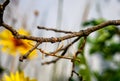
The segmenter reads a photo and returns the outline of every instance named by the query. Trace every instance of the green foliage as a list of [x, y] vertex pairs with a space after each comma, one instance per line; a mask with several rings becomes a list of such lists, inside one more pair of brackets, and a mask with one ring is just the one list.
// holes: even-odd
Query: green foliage
[[117, 52], [120, 52], [120, 43], [115, 41], [114, 42], [114, 37], [117, 33], [118, 32], [118, 28], [112, 25], [109, 26], [96, 32], [95, 37], [96, 38], [89, 38], [89, 43], [91, 44], [90, 53], [91, 54], [95, 54], [96, 52], [100, 53], [106, 58], [108, 58], [112, 56]]
[[[91, 81], [90, 73], [91, 75], [90, 69], [88, 65], [84, 55], [84, 51], [80, 54], [79, 54], [77, 58], [81, 59], [80, 60], [80, 61], [79, 65], [77, 62], [76, 65], [78, 65], [80, 69], [79, 70], [79, 74], [82, 75], [82, 78], [87, 81]], [[78, 46], [78, 48], [79, 50], [82, 43], [83, 43], [83, 39], [81, 39]]]
[[95, 20], [95, 19], [87, 21], [82, 24], [83, 26], [87, 26], [90, 25], [88, 26], [93, 25], [91, 26], [97, 25], [105, 21], [103, 18], [102, 18]]
[[[89, 52], [90, 54], [94, 54], [98, 53], [102, 55], [104, 58], [104, 60], [111, 60], [111, 62], [113, 57], [116, 53], [120, 53], [120, 36], [119, 32], [120, 32], [119, 28], [115, 27], [117, 26], [111, 25], [109, 26], [108, 26], [95, 32], [94, 35], [94, 37], [89, 36], [87, 40], [87, 41], [90, 45], [90, 49]], [[80, 61], [81, 59], [81, 63], [79, 64], [80, 68], [82, 65], [85, 65], [86, 68], [85, 69], [81, 69], [81, 67], [79, 73], [83, 76], [86, 81], [90, 81], [91, 76], [94, 75], [98, 81], [120, 81], [120, 67], [117, 68], [119, 69], [111, 69], [109, 68], [104, 71], [101, 75], [98, 73], [97, 72], [92, 74], [90, 71], [90, 68], [89, 68], [87, 63], [86, 60], [85, 56], [82, 54], [80, 55], [79, 56]], [[84, 27], [89, 26], [94, 26], [99, 24], [106, 21], [104, 20], [106, 19], [99, 18], [101, 19], [95, 19], [84, 22], [83, 25]], [[78, 50], [79, 49], [82, 42], [82, 40], [81, 40], [78, 46]], [[115, 39], [117, 38], [118, 40]]]
[[91, 75], [90, 70], [90, 69], [88, 65], [87, 64], [85, 57], [82, 53], [80, 56], [79, 54], [79, 57], [81, 61], [81, 62], [79, 66], [80, 68], [79, 72], [82, 76], [84, 80], [85, 79], [87, 81], [91, 81], [90, 73]]
[[117, 70], [110, 69], [106, 69], [106, 71], [102, 74], [101, 75], [97, 73], [94, 73], [95, 75], [98, 79], [98, 81], [120, 81], [120, 68]]

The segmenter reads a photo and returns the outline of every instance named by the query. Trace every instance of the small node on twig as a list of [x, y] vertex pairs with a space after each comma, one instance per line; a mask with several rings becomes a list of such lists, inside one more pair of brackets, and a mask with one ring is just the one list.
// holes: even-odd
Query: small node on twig
[[85, 37], [89, 35], [90, 34], [85, 32], [87, 31], [83, 30], [81, 30], [79, 31], [83, 33], [83, 37], [84, 35]]
[[55, 43], [57, 40], [57, 38], [53, 37], [51, 37], [51, 43]]

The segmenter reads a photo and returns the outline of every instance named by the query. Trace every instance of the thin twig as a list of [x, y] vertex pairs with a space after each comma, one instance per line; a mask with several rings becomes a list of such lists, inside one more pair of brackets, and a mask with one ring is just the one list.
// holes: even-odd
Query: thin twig
[[5, 9], [5, 7], [9, 4], [10, 0], [6, 0], [3, 4], [3, 9]]
[[[39, 48], [35, 48], [37, 49], [43, 53], [47, 53], [46, 55], [49, 54], [48, 57], [50, 55], [54, 55], [60, 51], [64, 50], [62, 49], [63, 45], [58, 48], [53, 52], [49, 52], [49, 53], [46, 52]], [[32, 46], [35, 46], [30, 43], [29, 44]]]
[[80, 74], [75, 71], [72, 72], [77, 75], [79, 79], [79, 81], [83, 81], [83, 77], [79, 75]]
[[[69, 81], [70, 81], [73, 76], [73, 72], [74, 73], [79, 77], [80, 81], [82, 81], [82, 77], [74, 70], [75, 66], [75, 64], [74, 60], [71, 60], [72, 64], [71, 76], [69, 77]], [[82, 52], [84, 48], [86, 43], [86, 39], [87, 37], [85, 35], [84, 40], [81, 46], [77, 52], [75, 54], [73, 58], [76, 59], [78, 54]]]
[[57, 55], [53, 54], [50, 54], [46, 52], [39, 48], [39, 51], [44, 54], [50, 56], [58, 57], [61, 58], [66, 59], [70, 59], [71, 60], [73, 58], [62, 56]]
[[36, 27], [39, 29], [48, 30], [61, 33], [70, 34], [76, 33], [77, 32], [68, 31], [60, 30], [52, 28], [48, 28], [39, 26]]
[[25, 55], [21, 56], [20, 56], [19, 60], [22, 62], [24, 59], [28, 59], [27, 58], [33, 50], [35, 50], [41, 43], [42, 42], [37, 42], [35, 46], [30, 49]]
[[86, 43], [87, 37], [85, 35], [83, 42], [81, 46], [77, 51], [78, 52], [76, 52], [74, 57], [76, 58], [80, 52], [81, 54], [84, 49]]
[[[64, 50], [61, 54], [61, 56], [64, 56], [69, 48], [71, 46], [81, 38], [79, 37], [77, 38], [65, 47], [60, 50]], [[61, 58], [57, 58], [57, 59], [47, 62], [41, 64], [48, 64], [55, 63]]]
[[72, 62], [72, 67], [70, 79], [73, 77], [74, 69], [75, 65], [73, 61]]
[[71, 74], [68, 80], [71, 81], [71, 80], [73, 76], [73, 74], [76, 74], [78, 77], [80, 81], [83, 81], [83, 77], [79, 75], [80, 74], [76, 72], [75, 69], [75, 65], [74, 60], [71, 60], [72, 64]]
[[2, 26], [3, 20], [3, 16], [5, 8], [9, 3], [11, 1], [7, 0], [2, 4], [0, 4], [0, 26]]

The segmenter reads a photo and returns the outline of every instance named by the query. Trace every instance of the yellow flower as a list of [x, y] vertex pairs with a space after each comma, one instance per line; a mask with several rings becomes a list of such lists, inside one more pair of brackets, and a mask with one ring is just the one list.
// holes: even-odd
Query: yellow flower
[[[9, 54], [13, 56], [16, 56], [18, 54], [24, 55], [27, 51], [31, 49], [33, 47], [28, 43], [33, 43], [33, 41], [28, 40], [16, 39], [14, 38], [10, 31], [6, 30], [2, 30], [4, 31], [0, 32], [0, 45], [2, 46], [2, 50], [3, 52], [7, 52]], [[26, 31], [22, 28], [18, 30], [19, 33], [23, 35], [30, 35], [30, 33]], [[36, 57], [37, 53], [36, 55], [36, 50], [35, 50], [29, 55], [28, 59], [29, 57], [30, 59], [34, 57]]]
[[25, 77], [24, 72], [18, 72], [18, 71], [15, 73], [10, 73], [9, 77], [8, 75], [3, 76], [2, 81], [38, 81], [35, 79], [30, 79], [29, 77]]

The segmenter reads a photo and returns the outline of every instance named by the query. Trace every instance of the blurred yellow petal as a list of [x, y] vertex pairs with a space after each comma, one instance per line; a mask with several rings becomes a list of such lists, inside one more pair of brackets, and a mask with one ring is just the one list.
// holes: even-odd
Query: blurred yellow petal
[[20, 77], [21, 78], [18, 71], [17, 73], [16, 71], [16, 75], [15, 73], [16, 77], [15, 75], [16, 81], [20, 81]]
[[18, 72], [18, 71], [15, 73], [10, 73], [10, 76], [6, 75], [3, 77], [2, 81], [38, 81], [35, 79], [30, 79], [29, 77], [25, 77], [24, 74], [24, 72]]
[[21, 28], [17, 31], [21, 34], [24, 35], [30, 35], [30, 32], [25, 31], [23, 28]]
[[3, 30], [0, 34], [0, 39], [4, 40], [9, 39], [9, 36], [12, 37], [12, 34], [7, 30]]
[[15, 81], [15, 78], [13, 73], [11, 73], [10, 76], [12, 81]]
[[[10, 55], [15, 56], [19, 53], [19, 54], [23, 55], [33, 47], [28, 43], [35, 43], [32, 41], [28, 40], [16, 39], [12, 36], [11, 32], [10, 32], [7, 30], [2, 30], [4, 31], [0, 32], [0, 44], [2, 47], [2, 51], [5, 52], [9, 53]], [[29, 35], [31, 34], [24, 29], [22, 28], [18, 30], [19, 33], [23, 35]], [[29, 59], [36, 57], [37, 55], [37, 54], [36, 50], [32, 52], [28, 58], [31, 58]]]
[[12, 81], [10, 77], [6, 75], [5, 74], [3, 81]]

